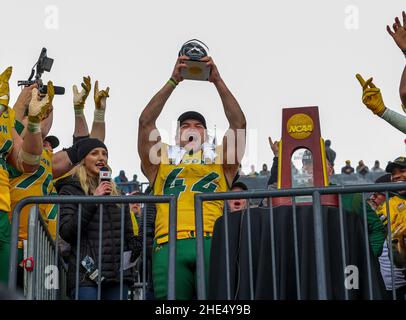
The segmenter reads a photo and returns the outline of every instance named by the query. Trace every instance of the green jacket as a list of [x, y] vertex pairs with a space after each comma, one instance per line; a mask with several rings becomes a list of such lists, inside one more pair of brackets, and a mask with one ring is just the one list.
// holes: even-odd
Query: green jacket
[[[367, 216], [367, 221], [369, 241], [372, 250], [375, 256], [378, 257], [381, 255], [385, 238], [385, 229], [383, 224], [378, 216], [367, 202], [365, 205]], [[353, 194], [342, 194], [342, 201], [343, 209], [349, 212], [353, 212], [360, 215], [363, 220], [363, 212], [362, 193], [355, 193]]]

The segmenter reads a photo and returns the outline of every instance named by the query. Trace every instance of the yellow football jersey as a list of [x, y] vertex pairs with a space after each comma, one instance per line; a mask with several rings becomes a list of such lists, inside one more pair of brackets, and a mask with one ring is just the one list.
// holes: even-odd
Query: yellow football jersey
[[11, 211], [10, 202], [10, 192], [9, 175], [7, 169], [6, 159], [13, 146], [12, 130], [15, 125], [15, 113], [13, 109], [8, 108], [0, 115], [0, 211], [9, 212]]
[[[226, 192], [228, 188], [222, 165], [221, 154], [217, 153], [218, 155], [212, 163], [203, 163], [201, 151], [191, 155], [186, 153], [179, 164], [170, 164], [168, 157], [168, 146], [163, 144], [161, 151], [161, 161], [155, 181], [153, 189], [155, 195], [175, 195], [178, 197], [177, 208], [177, 235], [178, 239], [185, 238], [190, 231], [195, 231], [195, 219], [194, 196], [197, 193]], [[223, 201], [205, 201], [203, 207], [203, 226], [204, 232], [212, 233], [215, 221], [222, 215], [224, 205]], [[159, 243], [166, 242], [168, 237], [169, 210], [169, 204], [156, 204], [157, 210], [155, 224], [155, 237]]]
[[136, 235], [137, 236], [139, 232], [139, 229], [135, 214], [131, 209], [130, 211], [130, 215], [132, 223], [133, 231], [134, 235]]
[[[12, 211], [20, 200], [30, 196], [41, 196], [50, 195], [53, 189], [52, 168], [52, 159], [53, 155], [50, 151], [43, 149], [41, 157], [41, 163], [37, 170], [33, 173], [22, 173], [9, 165], [10, 181], [10, 187], [11, 205]], [[27, 239], [28, 233], [29, 212], [32, 205], [26, 205], [20, 214], [19, 239], [19, 244], [20, 248], [23, 240]], [[45, 221], [47, 221], [47, 215], [51, 210], [51, 205], [44, 204], [39, 206], [41, 214]]]
[[[391, 226], [392, 232], [394, 232], [393, 224], [396, 219], [398, 219], [399, 214], [400, 215], [406, 215], [406, 199], [403, 198], [398, 196], [394, 196], [389, 199], [389, 207]], [[376, 212], [385, 226], [387, 225], [388, 221], [387, 217], [386, 202], [377, 208]], [[403, 221], [406, 219], [402, 219]]]

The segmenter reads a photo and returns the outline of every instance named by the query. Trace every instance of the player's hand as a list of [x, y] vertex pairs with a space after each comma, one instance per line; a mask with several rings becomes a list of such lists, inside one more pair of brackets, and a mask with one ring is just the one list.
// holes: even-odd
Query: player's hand
[[208, 56], [201, 59], [199, 60], [207, 63], [206, 64], [209, 68], [210, 66], [210, 72], [209, 81], [215, 84], [220, 81], [222, 80], [222, 79], [216, 65], [211, 57]]
[[271, 137], [268, 137], [269, 142], [271, 149], [272, 150], [275, 157], [278, 157], [279, 149], [279, 142], [277, 141], [273, 142]]
[[112, 187], [110, 182], [108, 181], [102, 181], [96, 189], [94, 193], [95, 197], [96, 196], [110, 195], [112, 191]]
[[391, 29], [389, 25], [387, 25], [387, 30], [389, 34], [394, 40], [395, 42], [402, 51], [406, 50], [406, 14], [403, 10], [402, 14], [403, 22], [403, 27], [398, 17], [395, 18], [395, 22], [392, 26], [393, 28], [393, 32]]
[[90, 92], [91, 88], [91, 81], [90, 76], [86, 76], [88, 77], [83, 77], [83, 81], [81, 84], [82, 89], [79, 93], [77, 86], [73, 84], [73, 100], [74, 108], [77, 109], [83, 109], [84, 107], [85, 102]]
[[47, 118], [53, 109], [52, 103], [54, 96], [54, 89], [53, 84], [50, 80], [47, 85], [47, 94], [43, 97], [40, 96], [37, 88], [33, 88], [31, 92], [32, 93], [28, 111], [28, 118], [30, 122], [38, 123]]
[[94, 100], [96, 109], [101, 109], [105, 110], [106, 108], [106, 100], [109, 96], [109, 88], [108, 86], [105, 90], [101, 90], [99, 91], [98, 85], [98, 81], [95, 82], [94, 95]]
[[1, 74], [0, 75], [0, 105], [5, 106], [3, 107], [8, 107], [10, 97], [9, 92], [9, 80], [11, 76], [12, 72], [12, 67], [10, 66]]
[[362, 99], [363, 103], [375, 114], [381, 116], [385, 112], [386, 108], [384, 104], [380, 89], [375, 86], [372, 82], [373, 78], [369, 78], [366, 82], [360, 74], [356, 74], [356, 78], [357, 78], [362, 87], [363, 92]]
[[185, 79], [181, 76], [182, 70], [183, 69], [187, 68], [187, 65], [183, 62], [190, 59], [189, 57], [184, 55], [185, 56], [179, 56], [177, 60], [173, 71], [171, 77], [172, 78], [179, 83]]

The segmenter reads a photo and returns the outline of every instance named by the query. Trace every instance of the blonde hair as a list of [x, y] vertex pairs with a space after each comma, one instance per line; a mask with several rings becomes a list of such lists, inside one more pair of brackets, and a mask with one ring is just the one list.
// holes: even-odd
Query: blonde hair
[[[73, 169], [74, 176], [75, 176], [79, 179], [80, 184], [86, 195], [93, 195], [99, 184], [99, 177], [94, 177], [89, 175], [84, 164], [84, 159]], [[114, 181], [112, 180], [110, 181], [112, 189], [111, 195], [115, 196], [120, 195], [118, 191], [117, 187]], [[107, 166], [111, 172], [111, 168], [107, 165]]]

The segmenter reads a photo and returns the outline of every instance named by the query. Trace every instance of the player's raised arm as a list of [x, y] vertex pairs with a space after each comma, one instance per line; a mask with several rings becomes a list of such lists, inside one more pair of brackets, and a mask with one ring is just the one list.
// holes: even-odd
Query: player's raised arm
[[83, 77], [83, 80], [81, 84], [82, 89], [80, 93], [76, 85], [73, 85], [73, 102], [75, 119], [73, 139], [74, 143], [78, 138], [89, 137], [89, 132], [88, 127], [84, 113], [84, 109], [86, 100], [90, 92], [91, 88], [91, 81], [90, 76], [86, 76], [88, 77]]
[[9, 163], [22, 172], [34, 172], [39, 167], [43, 146], [43, 142], [41, 132], [41, 121], [47, 118], [52, 111], [52, 102], [54, 95], [54, 90], [52, 82], [48, 81], [48, 92], [45, 97], [40, 97], [39, 94], [38, 89], [34, 88], [32, 91], [32, 97], [29, 105], [27, 131], [23, 139], [18, 135], [15, 129], [13, 129], [13, 138], [14, 146], [12, 151], [7, 160]]
[[[402, 15], [403, 25], [398, 17], [395, 18], [395, 22], [392, 26], [393, 30], [391, 28], [388, 24], [387, 30], [390, 35], [406, 57], [406, 14], [403, 10]], [[400, 96], [403, 106], [404, 111], [406, 112], [405, 107], [406, 109], [406, 64], [401, 78], [399, 92], [400, 90]]]
[[175, 88], [183, 79], [181, 72], [182, 68], [187, 68], [187, 65], [182, 61], [190, 59], [185, 56], [180, 56], [177, 60], [171, 77], [165, 85], [154, 95], [141, 114], [139, 119], [138, 140], [138, 151], [141, 161], [141, 168], [144, 174], [148, 179], [150, 183], [154, 182], [159, 167], [160, 147], [160, 135], [156, 125], [156, 121], [169, 97]]
[[211, 57], [206, 57], [201, 59], [201, 61], [206, 61], [207, 65], [212, 69], [208, 80], [214, 84], [220, 96], [229, 125], [229, 129], [224, 138], [223, 139], [223, 166], [227, 180], [230, 186], [241, 162], [245, 151], [246, 121], [245, 115], [242, 111], [238, 102], [226, 85], [220, 75], [216, 65]]
[[100, 140], [104, 142], [105, 138], [105, 121], [106, 101], [109, 96], [109, 86], [104, 90], [99, 90], [98, 81], [95, 82], [94, 95], [95, 109], [94, 114], [94, 118], [91, 132], [90, 137], [94, 138], [98, 138]]

